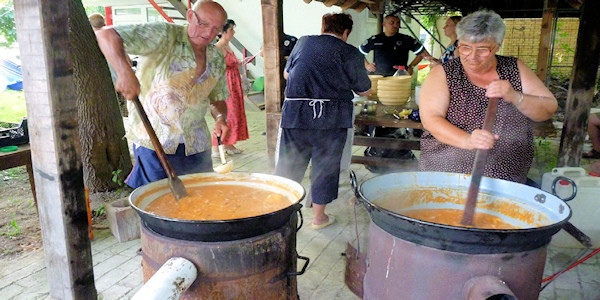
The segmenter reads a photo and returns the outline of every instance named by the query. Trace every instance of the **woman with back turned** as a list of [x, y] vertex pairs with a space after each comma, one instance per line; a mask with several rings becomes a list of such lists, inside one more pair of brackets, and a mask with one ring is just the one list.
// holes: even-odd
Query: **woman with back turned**
[[335, 218], [324, 213], [326, 205], [337, 198], [341, 158], [347, 134], [347, 129], [352, 127], [353, 103], [353, 91], [359, 95], [369, 95], [371, 85], [363, 61], [364, 57], [355, 47], [345, 43], [352, 29], [353, 22], [349, 14], [325, 14], [322, 19], [322, 35], [300, 37], [285, 65], [284, 76], [287, 80], [285, 92], [285, 99], [282, 110], [280, 148], [275, 174], [301, 182], [308, 165], [312, 159], [310, 195], [313, 202], [313, 214], [312, 229], [321, 229], [333, 223]]

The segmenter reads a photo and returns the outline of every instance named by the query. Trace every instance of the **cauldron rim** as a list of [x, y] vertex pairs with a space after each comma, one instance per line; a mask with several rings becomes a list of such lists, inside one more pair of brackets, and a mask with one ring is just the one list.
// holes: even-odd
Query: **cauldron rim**
[[[531, 250], [547, 245], [550, 241], [553, 234], [559, 231], [572, 215], [572, 211], [567, 203], [559, 198], [541, 190], [526, 186], [527, 189], [534, 189], [543, 194], [551, 196], [567, 209], [566, 217], [559, 211], [560, 220], [548, 219], [553, 223], [542, 226], [517, 229], [488, 229], [454, 226], [430, 222], [405, 216], [383, 208], [373, 203], [373, 199], [368, 199], [364, 194], [364, 187], [365, 183], [388, 176], [412, 176], [451, 177], [464, 178], [465, 189], [470, 181], [470, 175], [465, 174], [441, 172], [401, 172], [381, 175], [371, 178], [360, 184], [357, 192], [360, 200], [367, 206], [371, 220], [378, 226], [387, 232], [399, 238], [418, 244], [443, 250], [472, 254], [507, 253]], [[497, 182], [501, 185], [519, 185], [518, 183], [487, 177], [482, 177], [482, 187], [489, 183], [493, 184]], [[460, 181], [464, 179], [454, 179]]]

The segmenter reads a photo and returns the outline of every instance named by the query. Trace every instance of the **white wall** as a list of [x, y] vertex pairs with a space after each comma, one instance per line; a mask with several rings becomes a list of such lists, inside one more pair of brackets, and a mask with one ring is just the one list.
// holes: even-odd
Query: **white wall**
[[[224, 7], [228, 14], [228, 18], [233, 19], [236, 23], [236, 32], [235, 37], [253, 54], [257, 53], [260, 49], [263, 43], [262, 30], [262, 12], [260, 0], [215, 0]], [[323, 3], [317, 2], [306, 3], [301, 0], [286, 0], [283, 4], [283, 28], [285, 33], [298, 37], [305, 35], [309, 35], [320, 34], [321, 26], [321, 18], [325, 13], [334, 12], [340, 12], [342, 8], [336, 7], [326, 7]], [[263, 65], [263, 59], [259, 56], [256, 60], [256, 66], [248, 64], [248, 69], [254, 77], [264, 76]], [[237, 54], [241, 59], [241, 53]]]
[[[152, 5], [132, 5], [126, 6], [113, 6], [113, 24], [116, 25], [137, 24], [142, 23], [159, 21], [162, 22], [168, 22], [159, 14], [158, 14]], [[169, 9], [164, 11], [169, 17], [176, 18], [185, 18], [180, 15], [178, 11]], [[175, 24], [184, 24], [188, 21], [178, 19], [174, 19]], [[150, 15], [147, 13], [150, 12]]]
[[[228, 13], [228, 17], [236, 22], [236, 37], [252, 54], [256, 54], [260, 49], [263, 43], [262, 30], [262, 12], [260, 0], [214, 0], [223, 6]], [[299, 37], [306, 35], [320, 34], [322, 16], [327, 13], [342, 12], [341, 8], [336, 6], [326, 7], [323, 3], [314, 1], [309, 3], [299, 0], [285, 0], [283, 4], [283, 28], [285, 33]], [[353, 10], [345, 11], [352, 16], [354, 23], [353, 30], [348, 39], [348, 43], [357, 47], [369, 37], [377, 33], [378, 22], [375, 16], [366, 9], [359, 13]], [[115, 24], [144, 23], [147, 17], [145, 12], [140, 16], [121, 16], [115, 15]], [[259, 56], [255, 59], [256, 65], [249, 64], [248, 69], [254, 77], [264, 76], [263, 58]], [[141, 7], [143, 12], [149, 5], [127, 6], [119, 6], [115, 5], [112, 10], [122, 8]], [[410, 25], [414, 32], [419, 33], [419, 26], [413, 21]], [[400, 32], [410, 35], [407, 29], [401, 28]], [[236, 52], [237, 56], [241, 59], [242, 53]], [[372, 61], [372, 53], [367, 57]], [[414, 57], [411, 52], [409, 62]], [[176, 13], [174, 10], [168, 13]], [[178, 21], [175, 23], [186, 23]]]

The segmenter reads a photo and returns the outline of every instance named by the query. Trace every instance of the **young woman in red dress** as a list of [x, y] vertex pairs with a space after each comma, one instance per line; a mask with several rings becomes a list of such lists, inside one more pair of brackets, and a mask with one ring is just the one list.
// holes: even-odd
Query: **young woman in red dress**
[[[229, 97], [226, 101], [227, 107], [227, 120], [230, 130], [228, 136], [221, 140], [225, 149], [228, 154], [237, 154], [244, 151], [234, 146], [237, 141], [245, 140], [249, 138], [247, 124], [244, 106], [244, 98], [241, 80], [241, 76], [239, 70], [240, 62], [235, 55], [230, 46], [229, 42], [233, 39], [235, 32], [235, 22], [229, 18], [224, 26], [223, 30], [218, 41], [215, 45], [225, 55], [226, 65], [226, 74], [229, 91]], [[213, 157], [218, 157], [219, 153], [217, 146], [218, 146], [216, 137], [213, 136], [212, 143], [213, 147], [212, 152]]]

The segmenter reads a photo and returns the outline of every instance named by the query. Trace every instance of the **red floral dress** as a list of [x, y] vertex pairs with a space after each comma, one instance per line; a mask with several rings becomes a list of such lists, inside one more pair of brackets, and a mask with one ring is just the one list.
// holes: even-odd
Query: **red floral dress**
[[[229, 98], [225, 101], [227, 106], [227, 121], [230, 129], [229, 133], [225, 139], [222, 139], [222, 143], [226, 145], [232, 145], [239, 141], [248, 139], [249, 136], [248, 131], [244, 105], [244, 99], [241, 81], [241, 76], [239, 70], [239, 62], [235, 54], [228, 52], [225, 57], [226, 63], [226, 71], [227, 83], [229, 91]], [[217, 141], [213, 134], [212, 144], [216, 147]]]

